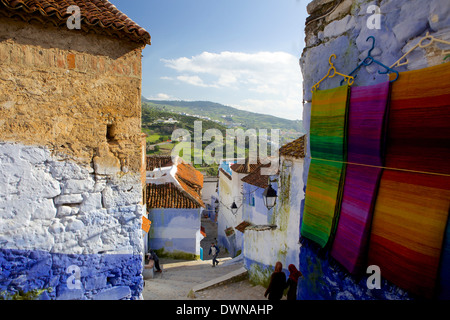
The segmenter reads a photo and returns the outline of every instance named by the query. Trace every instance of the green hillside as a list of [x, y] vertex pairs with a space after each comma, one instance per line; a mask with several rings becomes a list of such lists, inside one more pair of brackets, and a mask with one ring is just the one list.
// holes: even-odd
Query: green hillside
[[[171, 141], [172, 133], [177, 129], [185, 129], [191, 133], [191, 139], [194, 139], [194, 122], [201, 120], [203, 134], [207, 129], [218, 129], [225, 139], [227, 129], [234, 129], [241, 128], [245, 130], [254, 129], [258, 135], [258, 129], [267, 129], [270, 136], [271, 129], [280, 129], [280, 145], [283, 145], [297, 138], [303, 134], [302, 122], [289, 120], [240, 110], [213, 102], [159, 101], [153, 101], [142, 98], [142, 131], [147, 134], [147, 155], [170, 155], [174, 147], [181, 143], [184, 144], [188, 142]], [[198, 151], [194, 148], [193, 140], [191, 140], [191, 154], [182, 155], [188, 162], [193, 159], [196, 153], [200, 151], [199, 155], [202, 159], [202, 154], [211, 143], [211, 141], [202, 141], [202, 150]], [[210, 175], [215, 175], [218, 169], [217, 164], [210, 165], [203, 163], [194, 165], [199, 170]], [[239, 149], [238, 144], [234, 145], [234, 157], [241, 157], [243, 152], [248, 157], [249, 147], [249, 141], [247, 136], [244, 149]], [[222, 140], [223, 146], [226, 140]]]
[[280, 129], [283, 133], [292, 133], [294, 138], [298, 137], [303, 132], [302, 121], [298, 120], [295, 121], [257, 113], [241, 110], [213, 102], [203, 101], [168, 101], [148, 100], [142, 97], [142, 101], [148, 105], [169, 112], [185, 114], [192, 116], [201, 116], [206, 117], [214, 121], [219, 121], [225, 126], [229, 128], [238, 127], [245, 129]]

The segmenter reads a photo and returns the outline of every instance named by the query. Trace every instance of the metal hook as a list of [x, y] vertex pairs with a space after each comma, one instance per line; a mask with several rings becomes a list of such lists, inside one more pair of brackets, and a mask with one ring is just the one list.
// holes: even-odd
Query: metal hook
[[[375, 38], [374, 36], [370, 36], [365, 40], [368, 41], [372, 38], [372, 47], [369, 49], [367, 57], [348, 75], [352, 75], [362, 66], [366, 66], [366, 67], [370, 65], [374, 62], [386, 69], [384, 70], [386, 71], [378, 71], [379, 74], [386, 74], [390, 72], [395, 73], [397, 77], [393, 80], [390, 81], [392, 82], [396, 81], [398, 79], [399, 75], [398, 71], [392, 69], [386, 66], [380, 62], [374, 59], [371, 54], [375, 46]], [[341, 81], [341, 86], [343, 82], [344, 81]], [[357, 75], [353, 76], [356, 78]]]
[[332, 58], [333, 56], [335, 60], [337, 58], [335, 54], [331, 54], [333, 55], [330, 55], [329, 59], [329, 63], [332, 68], [334, 65], [331, 60], [332, 60]]
[[375, 40], [374, 36], [369, 36], [366, 40], [366, 42], [370, 40], [368, 39], [372, 39], [372, 46], [370, 50], [368, 52], [368, 57], [371, 57], [371, 53], [375, 46]]

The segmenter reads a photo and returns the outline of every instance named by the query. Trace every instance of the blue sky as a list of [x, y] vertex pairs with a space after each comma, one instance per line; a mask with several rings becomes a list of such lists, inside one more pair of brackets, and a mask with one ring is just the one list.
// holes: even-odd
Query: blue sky
[[211, 101], [249, 111], [269, 114], [289, 119], [301, 119], [302, 109], [302, 77], [298, 61], [304, 46], [304, 26], [307, 15], [306, 8], [309, 0], [110, 0], [116, 7], [149, 32], [152, 38], [152, 45], [146, 47], [143, 53], [143, 68], [142, 93], [146, 98], [162, 100], [194, 100]]

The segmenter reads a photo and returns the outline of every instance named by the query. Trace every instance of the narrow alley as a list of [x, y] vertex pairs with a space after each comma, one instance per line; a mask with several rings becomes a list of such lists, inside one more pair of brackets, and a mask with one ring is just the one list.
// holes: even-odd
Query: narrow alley
[[204, 260], [189, 261], [161, 258], [160, 263], [163, 273], [155, 273], [154, 278], [145, 280], [145, 287], [143, 293], [144, 300], [184, 300], [188, 299], [201, 300], [265, 300], [264, 296], [265, 288], [259, 285], [254, 286], [246, 279], [237, 279], [236, 282], [231, 282], [211, 287], [201, 291], [193, 292], [193, 288], [196, 286], [238, 270], [243, 266], [241, 261], [234, 261], [223, 249], [219, 254], [219, 265], [213, 268], [212, 265], [212, 257], [208, 255], [210, 244], [217, 236], [217, 225], [207, 218], [202, 218], [202, 225], [207, 236], [200, 242], [204, 253]]

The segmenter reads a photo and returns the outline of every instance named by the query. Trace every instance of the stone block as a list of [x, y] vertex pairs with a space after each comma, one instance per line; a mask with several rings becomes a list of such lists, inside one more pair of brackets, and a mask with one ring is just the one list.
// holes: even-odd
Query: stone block
[[85, 226], [83, 222], [79, 220], [75, 219], [73, 220], [67, 224], [65, 231], [72, 232], [76, 232], [85, 228]]
[[430, 5], [429, 24], [433, 31], [436, 31], [450, 27], [450, 6], [448, 0], [434, 0], [430, 1]]
[[334, 21], [327, 25], [324, 30], [324, 37], [326, 38], [330, 38], [339, 36], [355, 27], [355, 18], [349, 15], [346, 16], [340, 20]]
[[314, 13], [319, 10], [325, 5], [329, 3], [335, 1], [333, 0], [312, 0], [307, 6], [307, 10], [308, 14], [310, 14]]
[[70, 194], [77, 193], [81, 194], [84, 192], [92, 192], [94, 188], [95, 183], [93, 179], [87, 179], [79, 180], [71, 179], [64, 182], [63, 193], [66, 194]]
[[56, 298], [56, 300], [82, 300], [84, 297], [84, 290], [82, 289], [70, 289], [65, 286], [61, 287], [63, 288], [58, 288]]
[[50, 172], [55, 179], [60, 180], [64, 180], [73, 179], [80, 180], [89, 179], [90, 175], [88, 169], [80, 166], [75, 163], [68, 161], [52, 161], [50, 164]]
[[46, 149], [42, 148], [34, 147], [25, 147], [20, 150], [20, 158], [32, 164], [32, 165], [41, 164], [50, 159], [51, 159], [50, 151]]
[[79, 213], [80, 209], [81, 208], [76, 207], [66, 206], [59, 206], [57, 210], [57, 216], [59, 217], [63, 217], [76, 215]]
[[150, 260], [148, 264], [144, 265], [143, 276], [144, 280], [152, 279], [154, 276], [154, 260]]
[[51, 234], [60, 234], [65, 231], [65, 226], [57, 220], [58, 221], [54, 221], [52, 225], [48, 229]]
[[105, 288], [107, 283], [107, 279], [106, 275], [99, 275], [95, 276], [92, 276], [85, 279], [84, 284], [85, 290], [97, 290]]
[[337, 8], [330, 14], [326, 17], [326, 21], [329, 22], [334, 20], [346, 14], [350, 13], [350, 10], [353, 4], [353, 0], [345, 0], [339, 4]]
[[423, 33], [427, 28], [428, 20], [423, 19], [421, 20], [415, 20], [411, 19], [411, 20], [408, 19], [401, 22], [394, 27], [393, 31], [399, 43], [404, 44], [408, 40], [414, 37]]
[[114, 155], [109, 149], [108, 143], [104, 143], [99, 146], [98, 151], [98, 156], [94, 157], [94, 169], [96, 174], [101, 175], [107, 175], [109, 176], [114, 175], [120, 172], [121, 168], [120, 160], [116, 157]]
[[61, 195], [57, 197], [54, 199], [55, 205], [74, 204], [80, 204], [83, 202], [83, 198], [81, 194], [72, 194], [68, 195]]
[[50, 277], [51, 275], [52, 261], [50, 256], [45, 259], [39, 261], [33, 265], [29, 267], [28, 271], [27, 269], [27, 274], [29, 278]]
[[61, 190], [59, 182], [56, 180], [49, 174], [42, 169], [33, 168], [28, 162], [24, 161], [15, 161], [17, 166], [16, 170], [23, 170], [23, 174], [20, 176], [20, 180], [17, 186], [17, 192], [21, 195], [25, 195], [32, 199], [49, 198], [47, 199], [53, 198], [61, 194]]
[[92, 299], [95, 300], [115, 300], [130, 299], [131, 297], [131, 291], [129, 287], [125, 286], [122, 286], [118, 287], [114, 287], [103, 291], [95, 295]]
[[38, 201], [34, 203], [32, 208], [29, 208], [32, 210], [31, 219], [46, 220], [50, 220], [56, 217], [57, 213], [57, 210], [52, 199], [44, 199]]
[[96, 193], [84, 193], [83, 196], [83, 202], [80, 207], [80, 211], [85, 212], [89, 212], [97, 210], [102, 209], [103, 206], [102, 201], [102, 193], [98, 192]]

